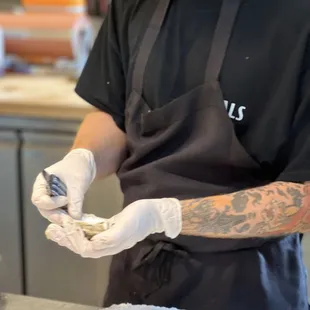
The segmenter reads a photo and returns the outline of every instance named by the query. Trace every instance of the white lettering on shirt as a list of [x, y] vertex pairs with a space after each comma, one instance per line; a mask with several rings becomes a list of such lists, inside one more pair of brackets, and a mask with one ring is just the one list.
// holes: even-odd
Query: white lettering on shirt
[[237, 121], [242, 121], [244, 118], [244, 112], [246, 109], [246, 107], [244, 106], [239, 106], [235, 103], [229, 103], [229, 101], [225, 100], [224, 99], [224, 104], [230, 118]]

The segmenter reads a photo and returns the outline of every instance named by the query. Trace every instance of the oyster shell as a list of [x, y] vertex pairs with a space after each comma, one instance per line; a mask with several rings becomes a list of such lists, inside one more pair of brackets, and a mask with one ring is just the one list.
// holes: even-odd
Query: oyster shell
[[84, 232], [86, 238], [90, 240], [94, 236], [107, 230], [110, 228], [110, 221], [96, 216], [92, 214], [84, 214], [82, 219], [78, 221], [75, 221], [80, 227]]
[[109, 229], [109, 226], [107, 222], [95, 223], [94, 224], [81, 221], [77, 221], [77, 224], [81, 227], [84, 232], [86, 238], [90, 240], [90, 239], [96, 235], [101, 233]]

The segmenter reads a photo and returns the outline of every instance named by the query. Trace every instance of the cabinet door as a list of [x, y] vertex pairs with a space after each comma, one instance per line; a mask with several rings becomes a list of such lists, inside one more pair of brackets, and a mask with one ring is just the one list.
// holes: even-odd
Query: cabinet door
[[18, 138], [14, 132], [6, 131], [0, 131], [0, 291], [20, 294], [22, 291], [22, 285], [23, 281], [22, 276], [22, 256], [20, 214], [19, 199], [18, 164], [18, 151], [19, 145]]
[[[24, 142], [22, 152], [22, 158], [24, 193], [24, 219], [26, 247], [26, 285], [28, 294], [34, 296], [96, 306], [101, 306], [107, 284], [110, 259], [104, 258], [95, 260], [82, 258], [66, 249], [61, 247], [46, 239], [44, 233], [48, 223], [39, 213], [31, 203], [30, 197], [34, 180], [38, 173], [48, 166], [62, 159], [69, 149], [74, 138], [70, 135], [35, 133], [24, 133]], [[94, 183], [89, 190], [85, 200], [84, 211], [106, 217], [112, 216], [121, 209], [122, 199], [117, 178], [113, 176], [101, 182]]]

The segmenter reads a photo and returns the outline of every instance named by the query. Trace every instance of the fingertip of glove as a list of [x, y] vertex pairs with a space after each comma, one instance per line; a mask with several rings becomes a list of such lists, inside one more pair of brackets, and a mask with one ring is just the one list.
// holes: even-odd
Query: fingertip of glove
[[56, 208], [60, 208], [65, 207], [68, 203], [68, 197], [64, 196], [57, 196], [55, 197], [51, 197], [51, 199], [53, 202], [54, 206], [56, 206]]
[[67, 205], [68, 203], [68, 198], [64, 196], [51, 197], [47, 195], [43, 195], [39, 196], [36, 196], [32, 197], [32, 202], [37, 208], [45, 210], [51, 210], [63, 207]]
[[83, 216], [83, 215], [81, 210], [71, 209], [69, 207], [68, 211], [69, 215], [75, 220], [81, 220]]
[[58, 208], [56, 207], [54, 202], [51, 198], [50, 196], [46, 195], [42, 195], [38, 196], [34, 195], [32, 198], [32, 203], [37, 207], [40, 209], [43, 209], [48, 210]]
[[58, 230], [59, 230], [60, 226], [55, 224], [50, 224], [45, 231], [45, 235], [47, 239], [51, 240], [55, 239], [53, 237]]

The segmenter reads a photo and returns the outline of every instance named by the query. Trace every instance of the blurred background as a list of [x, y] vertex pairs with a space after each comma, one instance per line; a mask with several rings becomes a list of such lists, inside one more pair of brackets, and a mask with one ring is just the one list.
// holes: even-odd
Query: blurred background
[[[48, 223], [39, 214], [30, 201], [32, 185], [37, 174], [43, 169], [61, 159], [70, 148], [77, 130], [83, 117], [93, 109], [74, 93], [74, 87], [87, 58], [98, 30], [107, 12], [109, 1], [104, 0], [33, 0], [0, 0], [0, 291], [97, 306], [101, 306], [106, 289], [110, 259], [93, 260], [83, 259], [46, 240], [44, 233]], [[85, 212], [109, 218], [121, 209], [122, 199], [117, 178], [113, 176], [103, 181], [95, 182], [88, 192], [84, 206]]]
[[[93, 41], [106, 14], [110, 2], [105, 0], [0, 0], [0, 291], [97, 306], [101, 306], [106, 289], [110, 260], [106, 258], [97, 260], [84, 259], [46, 240], [44, 233], [48, 223], [43, 219], [32, 205], [30, 200], [33, 182], [38, 173], [48, 166], [61, 159], [69, 150], [80, 122], [92, 108], [75, 94], [73, 90], [90, 51]], [[84, 207], [85, 212], [108, 218], [121, 210], [122, 198], [117, 178], [113, 176], [105, 180], [94, 183], [87, 195]], [[304, 252], [306, 265], [310, 268], [310, 242], [307, 236], [304, 240]]]

